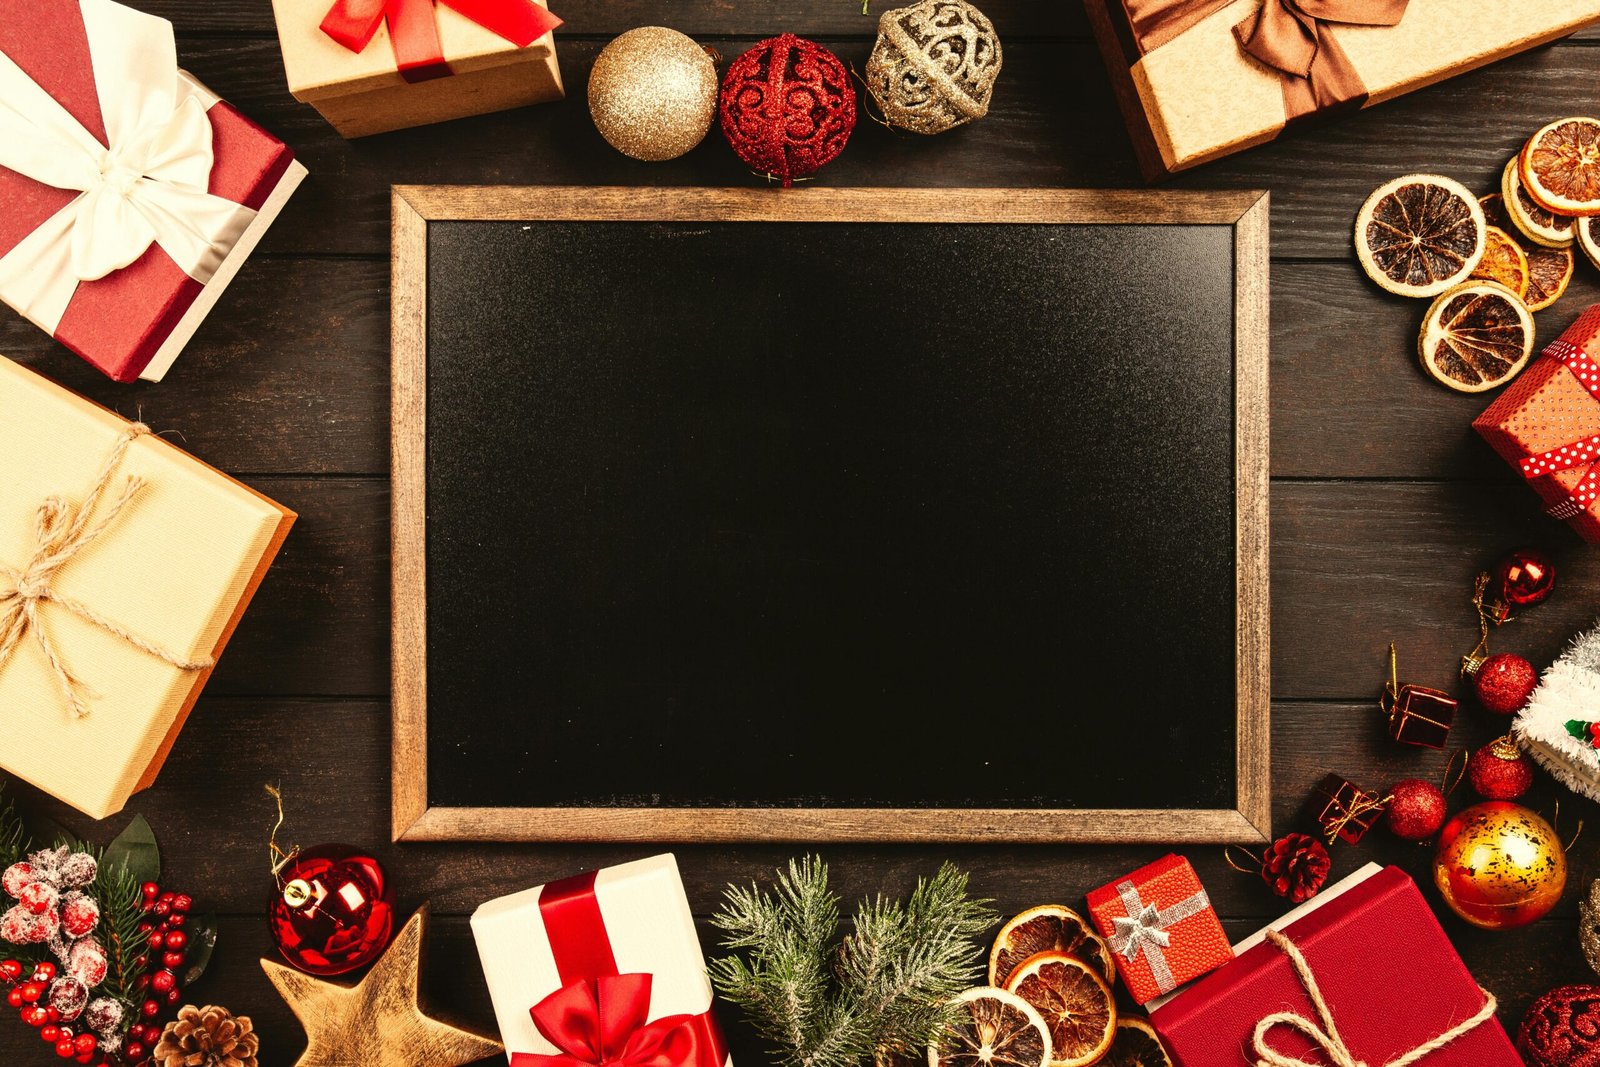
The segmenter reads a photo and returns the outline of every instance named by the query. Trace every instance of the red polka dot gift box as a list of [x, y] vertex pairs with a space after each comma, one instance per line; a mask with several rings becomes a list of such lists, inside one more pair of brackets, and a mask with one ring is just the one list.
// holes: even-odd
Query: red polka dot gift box
[[1566, 522], [1588, 542], [1600, 542], [1600, 304], [1587, 309], [1474, 421], [1474, 428], [1513, 468], [1519, 471], [1543, 502], [1547, 513]]

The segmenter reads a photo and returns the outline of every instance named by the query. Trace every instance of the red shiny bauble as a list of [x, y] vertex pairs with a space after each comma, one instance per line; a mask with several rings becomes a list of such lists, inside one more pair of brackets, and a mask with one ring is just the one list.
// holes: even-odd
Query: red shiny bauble
[[1555, 579], [1555, 568], [1547, 556], [1536, 549], [1517, 549], [1509, 553], [1496, 566], [1493, 572], [1490, 590], [1496, 600], [1512, 612], [1542, 603], [1553, 591]]
[[1446, 799], [1441, 789], [1433, 783], [1416, 779], [1408, 779], [1395, 783], [1389, 791], [1390, 800], [1385, 810], [1385, 824], [1396, 836], [1409, 841], [1422, 841], [1434, 836], [1443, 824], [1447, 812]]
[[1498, 714], [1512, 715], [1526, 705], [1538, 683], [1538, 676], [1532, 664], [1523, 657], [1509, 653], [1499, 653], [1488, 657], [1479, 664], [1473, 675], [1473, 683], [1478, 700], [1485, 709]]
[[273, 938], [282, 955], [296, 968], [322, 976], [343, 974], [373, 961], [386, 949], [393, 931], [392, 893], [378, 861], [343, 845], [325, 845], [299, 853], [279, 874], [280, 886], [268, 911]]
[[1469, 759], [1466, 776], [1475, 792], [1489, 800], [1515, 800], [1531, 787], [1534, 778], [1532, 763], [1509, 738], [1501, 738], [1477, 750]]
[[740, 159], [760, 174], [780, 179], [784, 186], [814, 173], [841, 153], [856, 123], [856, 93], [847, 70], [837, 56], [817, 43], [787, 33], [760, 42], [732, 61], [719, 91], [719, 122], [724, 135]]
[[1600, 987], [1589, 985], [1570, 985], [1553, 989], [1539, 997], [1526, 1012], [1519, 1028], [1516, 1045], [1528, 1067], [1572, 1067], [1595, 1062], [1600, 1053]]

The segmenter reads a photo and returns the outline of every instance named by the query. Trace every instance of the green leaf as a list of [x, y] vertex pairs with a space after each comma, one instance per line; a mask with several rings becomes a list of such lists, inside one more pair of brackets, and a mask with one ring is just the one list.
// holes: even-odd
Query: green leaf
[[1570, 720], [1565, 723], [1565, 728], [1568, 734], [1573, 737], [1582, 740], [1587, 740], [1589, 737], [1589, 728], [1591, 724], [1588, 720]]
[[56, 821], [44, 816], [38, 816], [29, 819], [34, 849], [55, 848], [64, 845], [75, 846], [79, 838]]
[[188, 938], [188, 966], [179, 979], [182, 987], [188, 989], [203, 975], [208, 965], [218, 938], [218, 922], [216, 914], [212, 913], [191, 920], [187, 926]]
[[137, 815], [122, 832], [105, 850], [101, 862], [107, 866], [124, 868], [140, 883], [159, 881], [161, 868], [159, 849], [151, 827], [142, 815]]

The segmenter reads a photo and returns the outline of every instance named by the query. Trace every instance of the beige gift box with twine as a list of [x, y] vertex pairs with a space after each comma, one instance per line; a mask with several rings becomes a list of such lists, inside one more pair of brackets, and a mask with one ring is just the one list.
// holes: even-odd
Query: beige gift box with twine
[[294, 514], [149, 432], [0, 356], [0, 704], [8, 723], [0, 739], [0, 773], [25, 780], [98, 820], [121, 810], [131, 794], [151, 784], [247, 604], [296, 518]]
[[299, 101], [314, 106], [343, 137], [354, 138], [562, 99], [564, 90], [551, 32], [520, 48], [441, 3], [434, 4], [442, 56], [453, 74], [409, 83], [400, 73], [388, 28], [383, 26], [361, 52], [353, 52], [323, 32], [320, 26], [331, 0], [272, 0], [290, 93]]
[[[1599, 0], [1299, 0], [1084, 0], [1144, 170], [1153, 180], [1274, 139], [1289, 125], [1292, 110], [1317, 98], [1317, 110], [1371, 106], [1559, 38], [1600, 19]], [[1284, 43], [1277, 51], [1282, 58], [1318, 54], [1320, 88], [1307, 88], [1306, 79], [1289, 76], [1248, 52], [1234, 28], [1252, 26], [1259, 17], [1273, 23]], [[1323, 66], [1331, 50], [1341, 51], [1348, 65]], [[1393, 25], [1360, 24], [1363, 19], [1399, 18]]]

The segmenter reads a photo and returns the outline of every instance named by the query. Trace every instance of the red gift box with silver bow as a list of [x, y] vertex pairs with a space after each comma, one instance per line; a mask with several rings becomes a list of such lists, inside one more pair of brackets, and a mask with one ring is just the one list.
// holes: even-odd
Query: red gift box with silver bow
[[306, 173], [288, 148], [178, 69], [171, 23], [107, 0], [0, 0], [0, 298], [115, 380], [160, 379]]
[[1241, 1067], [1245, 1064], [1370, 1064], [1415, 1063], [1420, 1067], [1520, 1067], [1522, 1063], [1495, 1015], [1496, 1003], [1472, 978], [1413, 880], [1399, 869], [1369, 865], [1239, 944], [1235, 960], [1152, 1008], [1150, 1017], [1176, 1067]]
[[1509, 463], [1521, 473], [1545, 504], [1547, 513], [1565, 521], [1589, 543], [1600, 542], [1600, 307], [1599, 303], [1585, 310], [1474, 422], [1474, 429]]
[[1188, 860], [1170, 854], [1087, 895], [1093, 924], [1109, 942], [1117, 970], [1136, 1003], [1143, 1004], [1228, 962], [1234, 953], [1205, 891]]
[[712, 994], [700, 945], [674, 856], [665, 854], [561, 880], [488, 902], [475, 911], [471, 924], [511, 1067], [732, 1067], [712, 1008]]

